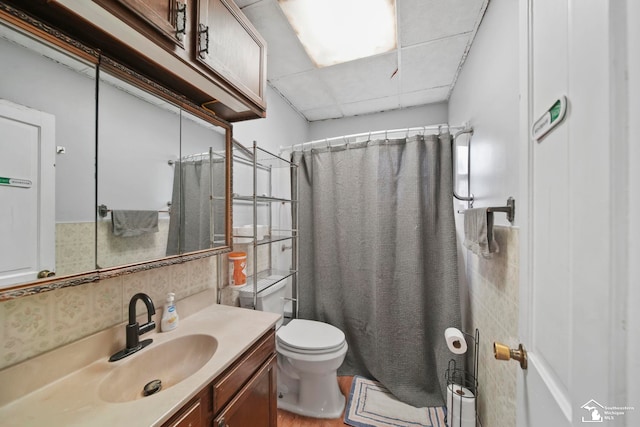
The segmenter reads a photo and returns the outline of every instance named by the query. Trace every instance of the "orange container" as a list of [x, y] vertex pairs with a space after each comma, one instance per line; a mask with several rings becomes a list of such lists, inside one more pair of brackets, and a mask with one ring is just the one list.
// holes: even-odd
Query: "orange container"
[[245, 285], [247, 276], [246, 274], [247, 258], [247, 254], [244, 252], [232, 252], [228, 254], [229, 266], [229, 284], [233, 286], [238, 286]]

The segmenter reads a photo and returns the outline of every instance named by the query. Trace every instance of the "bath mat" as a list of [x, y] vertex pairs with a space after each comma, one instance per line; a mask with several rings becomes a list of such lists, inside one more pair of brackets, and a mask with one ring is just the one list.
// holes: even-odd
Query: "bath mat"
[[415, 408], [396, 399], [382, 384], [359, 376], [355, 376], [352, 385], [344, 418], [344, 423], [356, 427], [446, 427], [445, 420], [445, 407], [431, 407]]

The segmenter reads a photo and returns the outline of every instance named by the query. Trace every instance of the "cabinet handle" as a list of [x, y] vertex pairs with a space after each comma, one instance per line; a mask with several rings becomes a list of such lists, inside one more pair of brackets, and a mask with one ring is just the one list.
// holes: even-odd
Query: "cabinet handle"
[[176, 1], [176, 38], [181, 41], [183, 40], [186, 33], [187, 8], [186, 2]]
[[216, 427], [230, 427], [225, 423], [225, 419], [223, 418], [222, 418], [218, 421], [218, 426]]
[[[209, 54], [209, 26], [206, 26], [200, 23], [198, 32], [199, 38], [199, 46], [198, 53], [201, 58], [205, 58], [205, 54]], [[204, 43], [203, 41], [204, 38]]]

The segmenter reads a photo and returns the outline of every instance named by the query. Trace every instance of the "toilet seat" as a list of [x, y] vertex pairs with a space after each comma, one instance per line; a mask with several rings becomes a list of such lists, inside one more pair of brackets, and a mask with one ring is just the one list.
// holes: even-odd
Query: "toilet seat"
[[294, 319], [286, 325], [278, 329], [276, 336], [277, 343], [280, 348], [299, 354], [324, 354], [334, 352], [344, 347], [346, 343], [344, 333], [339, 329], [331, 325], [322, 322], [299, 319]]

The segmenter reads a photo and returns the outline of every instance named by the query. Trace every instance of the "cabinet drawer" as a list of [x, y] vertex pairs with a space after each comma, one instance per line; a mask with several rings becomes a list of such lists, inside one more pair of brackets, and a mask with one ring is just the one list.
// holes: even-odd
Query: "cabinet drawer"
[[242, 387], [261, 366], [266, 361], [275, 353], [275, 333], [272, 329], [267, 335], [263, 336], [257, 344], [249, 350], [248, 354], [231, 367], [222, 377], [213, 384], [213, 411], [216, 415], [231, 399]]

